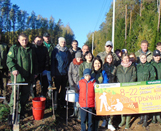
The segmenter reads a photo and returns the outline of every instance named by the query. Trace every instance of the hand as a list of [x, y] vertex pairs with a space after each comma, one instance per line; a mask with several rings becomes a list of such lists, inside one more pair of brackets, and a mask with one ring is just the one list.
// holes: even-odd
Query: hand
[[79, 108], [80, 106], [79, 102], [76, 102], [76, 107]]
[[48, 90], [48, 95], [51, 100], [52, 96], [53, 90], [51, 89]]
[[19, 74], [18, 70], [14, 70], [13, 72], [12, 70], [12, 74], [15, 76], [17, 76]]

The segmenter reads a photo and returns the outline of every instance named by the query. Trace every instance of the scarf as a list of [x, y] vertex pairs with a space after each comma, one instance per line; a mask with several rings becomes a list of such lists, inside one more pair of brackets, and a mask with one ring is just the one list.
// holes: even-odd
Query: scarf
[[65, 47], [61, 47], [58, 43], [56, 47], [56, 48], [61, 51], [63, 52], [68, 50], [66, 46]]
[[44, 43], [48, 50], [50, 48], [50, 44], [45, 42], [44, 40]]
[[123, 67], [127, 67], [126, 68], [131, 66], [132, 62], [130, 60], [127, 64], [123, 63], [123, 62], [122, 60], [121, 64]]
[[78, 62], [76, 60], [76, 58], [73, 59], [73, 64], [75, 65], [79, 65], [84, 62], [83, 61], [82, 59], [80, 62]]

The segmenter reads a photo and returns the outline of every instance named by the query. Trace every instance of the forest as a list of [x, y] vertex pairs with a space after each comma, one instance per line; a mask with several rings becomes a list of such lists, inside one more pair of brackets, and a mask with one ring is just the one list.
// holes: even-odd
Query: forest
[[29, 37], [29, 42], [31, 43], [33, 42], [35, 37], [39, 35], [40, 36], [42, 36], [45, 32], [49, 32], [51, 37], [51, 42], [55, 44], [59, 43], [58, 42], [58, 37], [63, 36], [61, 37], [65, 37], [68, 48], [74, 38], [74, 34], [72, 30], [69, 25], [64, 26], [60, 18], [57, 22], [55, 21], [53, 16], [51, 16], [49, 20], [46, 18], [44, 18], [40, 15], [36, 15], [34, 11], [33, 10], [31, 14], [28, 14], [28, 12], [23, 10], [20, 10], [18, 5], [14, 4], [11, 3], [10, 0], [0, 0], [0, 32], [2, 35], [2, 41], [6, 43], [10, 46], [17, 43], [17, 39], [18, 35], [22, 32], [26, 33]]
[[[127, 49], [129, 53], [134, 52], [140, 49], [140, 45], [142, 40], [147, 40], [149, 43], [149, 50], [154, 51], [156, 44], [156, 43], [161, 41], [160, 12], [161, 1], [159, 0], [116, 0], [115, 5], [115, 25], [114, 46], [114, 50], [117, 49], [122, 49], [126, 48]], [[105, 21], [100, 25], [100, 29], [96, 31], [92, 32], [90, 32], [87, 36], [87, 40], [85, 44], [89, 45], [91, 49], [92, 45], [92, 35], [94, 32], [94, 54], [95, 56], [100, 52], [104, 51], [104, 46], [107, 40], [113, 41], [112, 40], [112, 24], [113, 10], [113, 6], [112, 4], [109, 10], [109, 11], [106, 15]]]

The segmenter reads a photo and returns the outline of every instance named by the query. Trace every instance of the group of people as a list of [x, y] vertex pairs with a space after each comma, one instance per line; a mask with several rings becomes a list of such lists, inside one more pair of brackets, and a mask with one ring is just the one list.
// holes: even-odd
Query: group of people
[[[47, 94], [50, 98], [52, 92], [50, 87], [52, 87], [54, 82], [56, 89], [54, 92], [54, 104], [56, 110], [65, 106], [65, 98], [67, 82], [69, 82], [70, 89], [74, 90], [75, 92], [74, 115], [77, 115], [79, 121], [81, 119], [81, 130], [84, 131], [86, 130], [86, 125], [87, 117], [88, 115], [88, 131], [98, 130], [98, 124], [100, 119], [103, 119], [102, 127], [106, 127], [111, 130], [115, 130], [115, 128], [112, 124], [113, 116], [107, 116], [101, 117], [95, 116], [93, 117], [91, 112], [95, 112], [95, 101], [94, 84], [109, 83], [119, 83], [154, 80], [161, 79], [161, 75], [160, 70], [161, 64], [160, 59], [161, 53], [161, 42], [157, 43], [155, 52], [151, 52], [148, 48], [149, 43], [145, 39], [141, 43], [141, 49], [134, 53], [127, 54], [129, 52], [125, 49], [116, 49], [115, 52], [116, 53], [112, 52], [113, 44], [111, 41], [107, 41], [104, 47], [106, 51], [99, 53], [95, 58], [90, 51], [88, 45], [83, 45], [82, 49], [78, 47], [78, 40], [73, 40], [69, 49], [66, 46], [66, 41], [64, 37], [58, 37], [58, 44], [54, 45], [50, 40], [50, 33], [44, 33], [42, 37], [37, 35], [33, 43], [29, 43], [27, 35], [22, 32], [18, 37], [18, 44], [12, 45], [9, 50], [6, 44], [0, 43], [0, 47], [1, 55], [0, 60], [2, 68], [0, 68], [1, 81], [5, 78], [4, 75], [9, 70], [11, 73], [11, 81], [14, 82], [14, 76], [17, 76], [17, 83], [28, 83], [28, 85], [20, 86], [20, 104], [19, 113], [23, 116], [25, 112], [25, 105], [28, 101], [29, 95], [36, 96], [36, 89], [35, 85], [37, 80], [39, 80], [42, 88], [42, 96], [47, 97]], [[122, 127], [126, 123], [125, 129], [128, 129], [130, 126], [131, 115], [121, 115], [121, 122], [118, 127]], [[137, 123], [147, 127], [148, 114], [141, 114], [141, 120]], [[13, 99], [14, 95], [12, 91], [9, 104], [10, 108], [10, 118], [13, 111]], [[156, 118], [161, 124], [160, 114], [156, 114], [154, 113], [152, 122], [156, 122]]]

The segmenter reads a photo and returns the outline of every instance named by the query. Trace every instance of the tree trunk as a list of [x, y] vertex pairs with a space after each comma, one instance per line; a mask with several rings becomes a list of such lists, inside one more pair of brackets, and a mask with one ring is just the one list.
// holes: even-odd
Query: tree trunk
[[126, 48], [126, 44], [127, 34], [127, 5], [125, 5], [125, 46]]
[[[159, 7], [158, 20], [158, 26], [157, 30], [159, 33], [160, 23], [160, 14], [161, 4], [160, 5], [159, 3]], [[161, 0], [160, 1], [160, 3], [161, 3]]]

